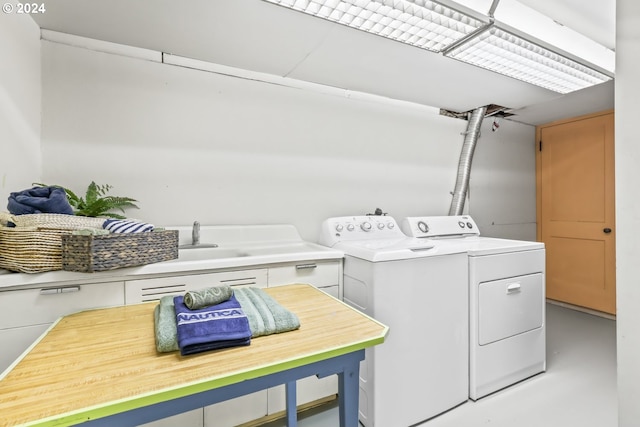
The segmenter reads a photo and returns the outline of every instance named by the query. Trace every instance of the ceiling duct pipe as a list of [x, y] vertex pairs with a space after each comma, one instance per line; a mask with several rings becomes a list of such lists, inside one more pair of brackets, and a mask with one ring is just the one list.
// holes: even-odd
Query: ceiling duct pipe
[[487, 110], [486, 106], [475, 109], [472, 111], [468, 119], [468, 123], [458, 165], [458, 170], [456, 182], [452, 200], [449, 212], [449, 215], [460, 215], [463, 213], [465, 201], [468, 189], [472, 161], [476, 144], [480, 134], [480, 130], [482, 122]]

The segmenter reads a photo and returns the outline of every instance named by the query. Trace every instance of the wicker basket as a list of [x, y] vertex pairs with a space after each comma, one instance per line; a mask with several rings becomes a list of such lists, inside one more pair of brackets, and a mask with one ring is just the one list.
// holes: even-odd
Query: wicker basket
[[106, 271], [126, 267], [130, 267], [165, 261], [178, 258], [178, 230], [173, 230], [136, 233], [115, 233], [103, 235], [76, 235], [70, 234], [62, 236], [62, 269], [67, 271], [86, 272]]
[[31, 227], [0, 227], [0, 267], [11, 271], [27, 273], [36, 273], [62, 269], [62, 258], [61, 237], [72, 232], [70, 230], [60, 229], [51, 229]]

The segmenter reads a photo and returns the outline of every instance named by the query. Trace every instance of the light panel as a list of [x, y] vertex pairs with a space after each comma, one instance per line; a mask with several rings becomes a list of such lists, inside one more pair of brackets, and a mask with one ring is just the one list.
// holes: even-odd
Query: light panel
[[535, 44], [499, 28], [493, 27], [446, 53], [446, 56], [514, 78], [564, 94], [608, 81], [610, 77], [570, 59]]
[[439, 52], [443, 49], [483, 26], [484, 22], [429, 0], [416, 0], [412, 2], [404, 0], [264, 0], [270, 2], [351, 27], [435, 52]]
[[595, 69], [552, 51], [503, 29], [494, 23], [493, 14], [484, 21], [430, 0], [263, 0], [268, 2], [431, 51], [535, 85], [564, 94], [608, 81], [611, 77]]

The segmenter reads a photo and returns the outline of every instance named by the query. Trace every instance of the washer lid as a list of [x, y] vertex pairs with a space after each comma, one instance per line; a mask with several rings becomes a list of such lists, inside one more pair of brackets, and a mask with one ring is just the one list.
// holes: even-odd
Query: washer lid
[[461, 253], [465, 253], [466, 249], [461, 246], [445, 245], [441, 245], [437, 242], [427, 239], [405, 238], [396, 239], [368, 240], [350, 241], [338, 243], [333, 247], [342, 251], [347, 255], [351, 256], [372, 262], [377, 262], [420, 258], [443, 255]]

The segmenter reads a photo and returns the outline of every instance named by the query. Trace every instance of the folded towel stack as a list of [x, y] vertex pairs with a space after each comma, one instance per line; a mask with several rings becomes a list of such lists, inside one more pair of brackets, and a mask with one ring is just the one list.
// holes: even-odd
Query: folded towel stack
[[[233, 290], [227, 286], [188, 292], [184, 297], [163, 297], [154, 312], [155, 320], [156, 347], [158, 352], [169, 352], [179, 350], [184, 355], [233, 346], [250, 344], [251, 338], [298, 329], [300, 325], [298, 317], [293, 313], [283, 307], [261, 289], [249, 287], [240, 288]], [[230, 296], [225, 300], [212, 305], [201, 306], [204, 300], [217, 301], [228, 294]], [[192, 310], [186, 304], [187, 300], [195, 307], [201, 307]]]
[[186, 355], [217, 349], [250, 344], [251, 332], [247, 317], [233, 294], [228, 300], [219, 304], [196, 310], [190, 310], [184, 303], [182, 295], [174, 298], [175, 311], [177, 324], [177, 339], [181, 354]]
[[154, 230], [154, 225], [146, 223], [135, 220], [127, 220], [111, 219], [107, 219], [103, 224], [103, 228], [111, 232], [116, 233], [128, 233], [145, 232], [149, 232]]

